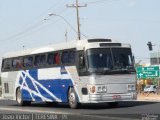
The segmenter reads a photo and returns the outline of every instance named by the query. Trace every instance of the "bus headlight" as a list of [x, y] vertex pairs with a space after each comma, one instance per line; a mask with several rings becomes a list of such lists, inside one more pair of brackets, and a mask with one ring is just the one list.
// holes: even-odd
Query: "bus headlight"
[[129, 91], [135, 90], [135, 85], [133, 84], [128, 84], [128, 87], [127, 87]]
[[96, 87], [94, 85], [92, 86], [93, 85], [89, 86], [89, 89], [90, 93], [95, 93], [96, 91]]
[[90, 93], [102, 93], [107, 92], [107, 86], [103, 85], [88, 85], [88, 90], [89, 88]]

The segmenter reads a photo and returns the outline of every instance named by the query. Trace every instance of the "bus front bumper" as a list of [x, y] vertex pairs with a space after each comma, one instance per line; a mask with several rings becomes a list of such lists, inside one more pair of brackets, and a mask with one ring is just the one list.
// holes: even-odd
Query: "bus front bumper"
[[133, 101], [137, 99], [137, 93], [128, 93], [126, 94], [90, 94], [88, 97], [88, 101], [82, 101], [85, 103], [98, 103], [107, 102], [111, 102], [126, 101], [132, 101], [133, 99]]

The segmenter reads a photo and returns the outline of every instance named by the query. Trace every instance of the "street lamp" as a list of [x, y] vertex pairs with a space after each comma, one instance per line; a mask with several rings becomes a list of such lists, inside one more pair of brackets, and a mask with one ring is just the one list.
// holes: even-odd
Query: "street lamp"
[[[74, 32], [78, 34], [78, 33], [72, 25], [62, 16], [57, 14], [51, 13], [47, 14], [50, 16], [57, 16], [63, 19], [69, 26]], [[46, 18], [46, 20], [47, 20], [47, 19]]]

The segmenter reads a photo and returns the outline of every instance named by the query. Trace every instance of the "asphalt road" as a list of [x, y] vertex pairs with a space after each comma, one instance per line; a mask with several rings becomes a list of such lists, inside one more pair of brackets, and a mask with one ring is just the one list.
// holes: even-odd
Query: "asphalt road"
[[44, 103], [35, 103], [30, 106], [26, 106], [22, 107], [18, 106], [17, 105], [15, 101], [7, 100], [0, 100], [0, 119], [3, 120], [21, 120], [19, 119], [28, 120], [47, 120], [45, 119], [54, 120], [142, 120], [142, 116], [144, 118], [156, 118], [152, 120], [155, 120], [160, 119], [160, 103], [156, 102], [145, 102], [139, 101], [141, 102], [136, 101], [132, 102], [120, 102], [118, 106], [113, 108], [114, 107], [109, 107], [107, 103], [105, 104], [84, 104], [78, 109], [72, 109], [66, 104], [48, 105]]

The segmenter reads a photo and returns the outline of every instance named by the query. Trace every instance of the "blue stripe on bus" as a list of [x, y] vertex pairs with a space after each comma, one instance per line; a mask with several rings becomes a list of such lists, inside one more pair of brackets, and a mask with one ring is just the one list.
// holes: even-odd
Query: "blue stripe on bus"
[[[38, 72], [36, 71], [39, 71], [35, 69], [33, 70], [34, 69], [30, 70], [29, 69], [29, 73], [32, 78], [42, 85], [56, 97], [58, 98], [63, 102], [67, 102], [68, 100], [68, 90], [70, 86], [73, 86], [73, 84], [71, 80], [72, 79], [60, 79], [44, 80], [38, 80], [37, 74]], [[22, 88], [23, 100], [26, 101], [30, 101], [34, 99], [35, 99], [36, 102], [39, 102], [43, 101], [39, 96], [32, 94], [32, 98], [29, 92], [28, 91], [23, 89], [23, 86]], [[36, 86], [38, 89], [40, 93], [40, 95], [41, 95], [46, 98], [54, 102], [56, 101], [53, 97], [38, 85], [36, 83]], [[25, 77], [27, 78], [25, 80], [30, 90], [35, 91], [37, 93], [39, 92], [36, 90], [35, 85], [34, 85], [29, 77]], [[20, 84], [22, 84], [22, 78], [20, 78], [19, 81]], [[60, 73], [62, 74], [66, 74], [66, 72], [64, 73], [65, 70], [62, 68], [64, 71]], [[23, 76], [25, 76], [24, 73]]]
[[21, 77], [20, 76], [19, 83], [21, 86], [23, 81]]
[[26, 90], [24, 89], [22, 89], [22, 95], [23, 99], [22, 97], [23, 101], [31, 101], [30, 93]]

